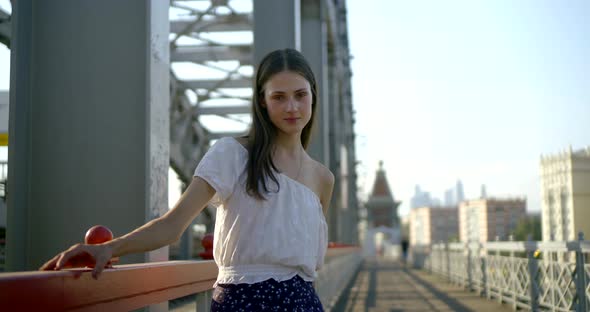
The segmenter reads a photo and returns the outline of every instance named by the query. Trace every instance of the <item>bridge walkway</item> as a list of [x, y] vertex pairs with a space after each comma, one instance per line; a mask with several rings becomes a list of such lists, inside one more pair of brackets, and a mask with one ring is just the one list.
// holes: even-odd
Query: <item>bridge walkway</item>
[[403, 263], [382, 259], [366, 259], [351, 286], [344, 293], [341, 299], [331, 311], [358, 312], [376, 312], [421, 311], [459, 311], [464, 312], [471, 311], [484, 312], [491, 311], [495, 312], [512, 311], [510, 307], [487, 299], [450, 283], [439, 277], [422, 270], [418, 270], [407, 267]]

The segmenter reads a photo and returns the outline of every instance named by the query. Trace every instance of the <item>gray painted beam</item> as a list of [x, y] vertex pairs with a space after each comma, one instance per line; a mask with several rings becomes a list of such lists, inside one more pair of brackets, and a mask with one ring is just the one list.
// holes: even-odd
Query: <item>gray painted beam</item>
[[241, 78], [243, 79], [221, 80], [203, 80], [187, 80], [182, 82], [187, 88], [194, 89], [206, 89], [211, 90], [209, 89], [224, 88], [251, 88], [252, 84], [251, 79]]
[[219, 139], [223, 137], [237, 137], [245, 135], [245, 133], [243, 132], [212, 132], [210, 133], [209, 133], [208, 137], [210, 140], [214, 140]]
[[253, 27], [253, 18], [251, 14], [233, 14], [235, 15], [217, 16], [213, 19], [199, 21], [195, 20], [184, 20], [172, 21], [170, 25], [170, 33], [176, 33], [197, 32], [224, 32], [247, 31], [251, 31]]
[[291, 48], [301, 51], [301, 47], [300, 0], [285, 0], [281, 1], [271, 0], [255, 0], [254, 3], [254, 61], [257, 65], [267, 53], [278, 49]]
[[311, 143], [308, 150], [312, 157], [329, 168], [330, 164], [329, 149], [330, 143], [334, 143], [329, 141], [329, 125], [332, 119], [330, 117], [328, 89], [329, 88], [327, 74], [327, 51], [328, 47], [327, 36], [327, 26], [323, 15], [325, 10], [322, 1], [308, 0], [302, 0], [301, 6], [302, 48], [302, 53], [306, 58], [310, 64], [315, 76], [317, 84], [318, 92], [315, 116], [315, 125]]
[[[65, 6], [56, 6], [46, 1], [22, 0], [13, 2], [13, 40], [11, 64], [9, 162], [9, 176], [10, 194], [8, 198], [7, 269], [11, 271], [34, 270], [57, 253], [73, 244], [81, 242], [87, 229], [96, 224], [106, 225], [118, 236], [126, 233], [167, 211], [168, 144], [169, 136], [169, 80], [168, 3], [158, 0], [123, 2], [112, 0], [97, 2], [72, 2]], [[121, 258], [122, 263], [146, 262], [160, 256], [167, 258], [167, 250], [159, 254], [133, 254]], [[71, 29], [76, 29], [76, 36], [72, 36]]]
[[248, 105], [240, 105], [238, 106], [218, 106], [204, 107], [200, 107], [196, 110], [199, 115], [217, 115], [240, 114], [251, 114], [251, 107]]
[[207, 61], [219, 61], [236, 60], [243, 64], [252, 64], [252, 45], [243, 45], [239, 46], [181, 46], [171, 51], [171, 62], [190, 62], [203, 63]]
[[0, 20], [9, 20], [10, 18], [10, 14], [6, 12], [2, 9], [0, 7]]
[[0, 20], [3, 22], [0, 22], [0, 37], [1, 37], [9, 42], [10, 42], [11, 35], [12, 29], [11, 25], [12, 23], [10, 19], [10, 15], [6, 12], [0, 9]]

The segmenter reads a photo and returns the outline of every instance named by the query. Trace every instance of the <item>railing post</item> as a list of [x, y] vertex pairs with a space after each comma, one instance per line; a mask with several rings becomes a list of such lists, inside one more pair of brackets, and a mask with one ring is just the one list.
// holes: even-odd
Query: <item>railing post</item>
[[[586, 289], [588, 282], [586, 278], [585, 265], [585, 256], [581, 249], [581, 248], [576, 249], [576, 277], [577, 275], [576, 284], [577, 299], [576, 310], [578, 312], [583, 312], [588, 311], [588, 309], [586, 297]], [[581, 247], [581, 244], [584, 240], [584, 235], [582, 231], [578, 235], [578, 248]]]
[[436, 259], [435, 261], [436, 251], [435, 244], [431, 244], [428, 256], [430, 259], [429, 263], [430, 273], [433, 274], [435, 273], [435, 265]]
[[196, 311], [199, 312], [210, 312], [210, 310], [212, 295], [213, 290], [209, 290], [196, 294]]
[[[511, 245], [509, 256], [510, 270], [508, 288], [509, 286], [509, 292], [512, 296], [512, 306], [513, 310], [516, 310], [517, 308], [516, 280], [511, 272], [515, 272], [516, 269], [514, 253], [514, 250]], [[509, 240], [512, 244], [514, 241], [514, 237], [511, 233], [509, 236]]]
[[423, 265], [426, 265], [426, 260], [428, 260], [428, 267], [431, 274], [434, 274], [436, 271], [436, 264], [438, 260], [437, 257], [438, 257], [436, 243], [432, 243], [428, 246], [428, 250], [424, 252], [425, 257], [424, 257], [422, 261]]
[[[547, 251], [546, 254], [548, 255], [547, 264], [549, 267], [549, 274], [550, 278], [549, 279], [550, 290], [549, 292], [550, 298], [551, 312], [556, 311], [556, 305], [555, 307], [556, 301], [555, 289], [557, 282], [557, 280], [554, 271], [554, 252], [552, 251]], [[551, 241], [554, 241], [554, 238], [552, 234]]]
[[432, 259], [434, 259], [433, 264], [433, 272], [434, 272], [442, 276], [442, 272], [440, 272], [440, 267], [442, 260], [442, 252], [440, 247], [440, 243], [436, 243], [438, 244], [435, 244], [436, 252], [435, 250], [436, 256]]
[[[447, 258], [446, 256], [448, 245], [441, 241], [440, 244], [442, 248], [441, 251], [441, 261], [439, 270], [441, 275], [445, 276], [446, 262]], [[446, 276], [447, 279], [450, 280], [450, 276]]]
[[[500, 275], [495, 277], [500, 278], [504, 279], [504, 272], [502, 271], [501, 262], [501, 257], [500, 250], [496, 248], [496, 255], [497, 267], [496, 269], [497, 273], [495, 274]], [[498, 298], [498, 302], [501, 303], [503, 302], [503, 288], [499, 285], [497, 285]], [[496, 243], [500, 241], [500, 237], [496, 235], [495, 239]]]
[[432, 273], [438, 273], [437, 271], [437, 267], [438, 263], [440, 260], [440, 256], [437, 243], [435, 243], [432, 245], [431, 256], [431, 269]]
[[[534, 256], [536, 248], [532, 248], [532, 250], [528, 250], [526, 251], [528, 262], [529, 286], [529, 291], [531, 311], [539, 311], [538, 300], [538, 288], [536, 283], [536, 279], [535, 277], [538, 270], [538, 260]], [[532, 235], [529, 234], [528, 237], [529, 246], [532, 246]]]
[[484, 296], [489, 299], [488, 295], [489, 293], [487, 265], [487, 251], [482, 243], [479, 244], [478, 253], [481, 260], [481, 273], [482, 277], [480, 295]]
[[445, 245], [445, 251], [447, 259], [447, 275], [449, 279], [449, 281], [453, 282], [453, 272], [451, 272], [451, 249], [449, 245], [449, 243], [448, 241]]
[[469, 290], [473, 290], [472, 271], [473, 266], [472, 259], [472, 251], [470, 247], [469, 242], [465, 243], [465, 247], [467, 250], [467, 286]]

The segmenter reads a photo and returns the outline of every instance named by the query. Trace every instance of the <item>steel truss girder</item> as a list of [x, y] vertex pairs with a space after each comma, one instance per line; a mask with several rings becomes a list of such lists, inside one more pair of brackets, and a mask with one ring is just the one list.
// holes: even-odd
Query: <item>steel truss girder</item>
[[0, 43], [4, 44], [8, 47], [10, 47], [11, 29], [11, 19], [10, 15], [2, 10], [0, 10]]
[[234, 106], [214, 106], [198, 107], [195, 111], [197, 115], [227, 115], [246, 114], [251, 114], [251, 109], [249, 105], [236, 105]]
[[[170, 6], [182, 10], [186, 10], [190, 17], [170, 21], [170, 32], [175, 35], [171, 42], [170, 62], [191, 62], [223, 73], [223, 78], [200, 77], [180, 80], [175, 77], [171, 95], [171, 165], [185, 183], [190, 182], [195, 165], [206, 151], [210, 141], [225, 135], [237, 135], [232, 132], [217, 132], [213, 129], [206, 129], [199, 121], [199, 116], [210, 115], [222, 116], [249, 114], [249, 107], [241, 105], [223, 106], [202, 106], [202, 102], [213, 99], [234, 99], [242, 102], [247, 99], [218, 89], [251, 89], [251, 78], [237, 72], [243, 66], [251, 66], [253, 58], [252, 44], [227, 45], [213, 39], [216, 35], [231, 32], [253, 31], [253, 13], [238, 13], [231, 7], [232, 1], [224, 0], [211, 0], [209, 1], [173, 1]], [[237, 61], [239, 67], [229, 70], [214, 62]], [[191, 103], [186, 94], [185, 90], [194, 90], [196, 95], [196, 103]], [[198, 44], [189, 45], [181, 44], [181, 37], [198, 40]], [[230, 13], [218, 14], [219, 7], [226, 7]], [[192, 8], [189, 2], [198, 2], [200, 9]], [[208, 33], [205, 39], [200, 33]]]
[[170, 58], [171, 62], [187, 62], [204, 63], [208, 61], [231, 61], [236, 60], [243, 65], [252, 65], [252, 59], [253, 57], [251, 45], [219, 46], [212, 46], [209, 45], [205, 46], [183, 46], [177, 47], [170, 52]]
[[252, 31], [253, 19], [251, 14], [231, 14], [227, 15], [215, 16], [212, 18], [205, 18], [201, 19], [197, 18], [188, 20], [182, 20], [172, 21], [170, 25], [170, 32], [178, 34], [182, 33], [186, 34], [202, 32], [229, 32], [248, 31]]
[[251, 88], [251, 83], [250, 79], [242, 78], [238, 79], [234, 79], [214, 80], [210, 79], [204, 80], [186, 80], [181, 83], [189, 89], [193, 89], [194, 90], [199, 89], [203, 89], [212, 90], [220, 88]]

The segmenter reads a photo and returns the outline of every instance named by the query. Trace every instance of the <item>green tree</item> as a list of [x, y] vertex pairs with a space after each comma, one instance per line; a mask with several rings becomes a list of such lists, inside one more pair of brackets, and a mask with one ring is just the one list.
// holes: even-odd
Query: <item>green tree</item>
[[517, 241], [527, 241], [529, 234], [532, 235], [532, 240], [536, 241], [540, 241], [542, 239], [541, 224], [541, 219], [539, 215], [531, 215], [533, 216], [528, 216], [520, 221], [517, 225], [514, 231], [514, 239]]
[[458, 234], [454, 234], [454, 235], [449, 236], [447, 240], [450, 243], [454, 243], [459, 242], [459, 238]]

